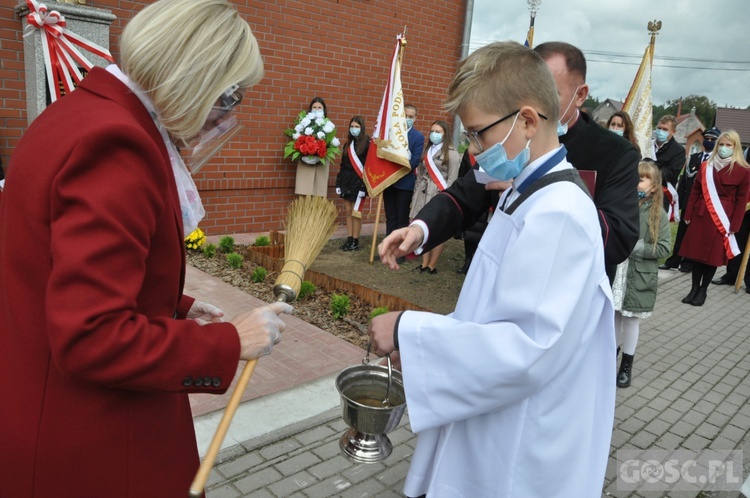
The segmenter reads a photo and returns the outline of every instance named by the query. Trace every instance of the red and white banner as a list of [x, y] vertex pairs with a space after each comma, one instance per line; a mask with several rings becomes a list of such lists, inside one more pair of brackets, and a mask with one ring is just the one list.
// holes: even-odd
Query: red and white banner
[[349, 154], [350, 161], [353, 166], [353, 168], [359, 177], [363, 179], [364, 171], [364, 166], [356, 154], [354, 141], [350, 141]]
[[402, 35], [398, 35], [391, 62], [389, 76], [373, 136], [366, 160], [364, 180], [370, 196], [375, 197], [388, 187], [407, 174], [411, 173], [410, 156], [404, 106], [404, 100], [401, 84], [401, 66], [404, 48], [406, 41]]
[[430, 147], [425, 155], [424, 160], [424, 164], [430, 177], [437, 186], [439, 191], [444, 191], [447, 187], [447, 183], [440, 171], [436, 165], [433, 158], [433, 147]]
[[47, 80], [52, 103], [62, 96], [60, 82], [66, 94], [72, 92], [83, 77], [77, 66], [79, 65], [89, 72], [93, 68], [93, 64], [81, 54], [75, 45], [80, 47], [111, 62], [115, 62], [108, 50], [65, 29], [66, 23], [64, 16], [57, 11], [48, 9], [46, 5], [37, 3], [36, 0], [25, 0], [30, 12], [27, 16], [27, 25], [38, 29], [42, 37], [42, 48], [45, 64]]
[[723, 237], [723, 242], [727, 256], [730, 260], [740, 254], [740, 249], [736, 241], [734, 234], [729, 234], [729, 229], [730, 225], [728, 217], [722, 205], [715, 185], [714, 172], [715, 168], [704, 162], [701, 166], [701, 174], [703, 178], [703, 196], [707, 206], [710, 215], [715, 225], [720, 233]]
[[666, 187], [662, 187], [665, 195], [669, 203], [668, 208], [668, 217], [669, 221], [680, 222], [679, 203], [679, 197], [678, 193], [675, 188], [671, 183], [667, 183]]

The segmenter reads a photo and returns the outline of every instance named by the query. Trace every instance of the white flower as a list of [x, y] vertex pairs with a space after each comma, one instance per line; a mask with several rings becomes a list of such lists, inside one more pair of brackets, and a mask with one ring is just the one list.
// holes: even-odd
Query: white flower
[[292, 137], [295, 141], [296, 140], [301, 136], [301, 133], [297, 132], [299, 133], [294, 133]]
[[323, 131], [319, 131], [316, 136], [317, 136], [318, 139], [323, 139], [325, 137], [325, 133]]
[[314, 130], [313, 129], [312, 127], [307, 127], [304, 131], [305, 135], [309, 135], [307, 136], [313, 135]]
[[301, 126], [306, 127], [310, 125], [312, 121], [309, 117], [305, 117], [300, 123]]
[[335, 147], [337, 147], [340, 145], [340, 141], [335, 137], [333, 137], [331, 141], [331, 145]]
[[325, 119], [321, 117], [319, 117], [315, 120], [315, 124], [318, 126], [322, 126], [325, 122]]
[[296, 132], [301, 133], [304, 129], [304, 127], [301, 123], [297, 125], [294, 128]]
[[323, 131], [326, 133], [330, 133], [331, 132], [335, 129], [335, 125], [330, 121], [327, 121], [323, 127]]

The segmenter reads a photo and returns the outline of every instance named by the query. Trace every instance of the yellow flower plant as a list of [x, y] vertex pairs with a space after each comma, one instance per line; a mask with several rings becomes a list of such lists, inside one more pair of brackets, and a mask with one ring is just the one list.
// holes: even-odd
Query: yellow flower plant
[[185, 240], [185, 245], [188, 250], [199, 250], [201, 246], [203, 246], [206, 240], [206, 237], [204, 233], [200, 228], [196, 228], [193, 232], [191, 232]]

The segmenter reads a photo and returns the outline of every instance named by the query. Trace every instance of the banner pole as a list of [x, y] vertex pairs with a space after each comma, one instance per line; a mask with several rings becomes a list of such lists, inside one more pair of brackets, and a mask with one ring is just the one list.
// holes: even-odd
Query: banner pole
[[374, 257], [376, 246], [378, 230], [380, 214], [382, 206], [382, 199], [383, 195], [382, 192], [378, 196], [378, 204], [373, 232], [371, 249], [370, 254], [369, 263], [372, 265], [374, 261]]

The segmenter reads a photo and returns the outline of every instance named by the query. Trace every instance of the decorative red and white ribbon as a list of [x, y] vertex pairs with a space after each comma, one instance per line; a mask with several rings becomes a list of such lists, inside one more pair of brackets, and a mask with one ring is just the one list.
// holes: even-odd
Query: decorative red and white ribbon
[[677, 191], [675, 187], [671, 183], [667, 183], [666, 187], [663, 187], [664, 193], [669, 202], [668, 211], [668, 217], [669, 221], [680, 222], [679, 203], [679, 196]]
[[83, 77], [77, 66], [79, 65], [89, 72], [93, 68], [93, 64], [81, 54], [76, 45], [111, 62], [115, 62], [110, 52], [104, 48], [73, 33], [66, 29], [66, 22], [64, 16], [57, 11], [48, 9], [45, 4], [41, 4], [34, 0], [25, 0], [30, 12], [27, 16], [28, 25], [41, 30], [43, 51], [46, 70], [47, 81], [52, 103], [60, 98], [62, 94], [59, 83], [63, 84], [66, 94], [72, 92]]
[[364, 166], [356, 154], [354, 141], [350, 141], [349, 154], [350, 161], [353, 166], [353, 168], [361, 180], [364, 174]]
[[723, 237], [723, 242], [727, 256], [730, 260], [740, 254], [740, 249], [736, 241], [734, 234], [729, 234], [729, 229], [730, 225], [728, 217], [722, 205], [715, 185], [714, 172], [715, 168], [704, 162], [701, 166], [701, 174], [704, 180], [703, 195], [705, 201], [710, 215], [715, 225], [720, 233]]
[[430, 148], [425, 155], [424, 162], [426, 168], [429, 175], [438, 188], [439, 191], [444, 191], [447, 187], [447, 183], [438, 168], [435, 164], [433, 158], [433, 147]]

